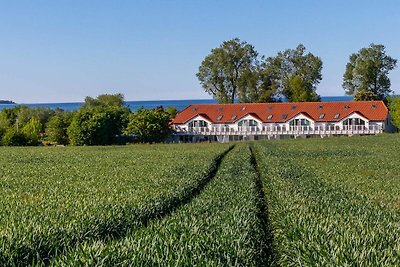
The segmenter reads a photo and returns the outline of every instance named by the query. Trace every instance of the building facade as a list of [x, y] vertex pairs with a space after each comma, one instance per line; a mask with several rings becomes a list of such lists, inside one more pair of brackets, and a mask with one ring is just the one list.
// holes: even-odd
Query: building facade
[[386, 105], [381, 101], [350, 101], [346, 102], [322, 102], [276, 103], [250, 103], [228, 104], [198, 104], [189, 106], [177, 114], [172, 123], [175, 141], [189, 142], [206, 141], [213, 141], [224, 142], [244, 140], [254, 140], [320, 137], [343, 135], [349, 136], [356, 135], [371, 135], [380, 133], [391, 129], [390, 117]]

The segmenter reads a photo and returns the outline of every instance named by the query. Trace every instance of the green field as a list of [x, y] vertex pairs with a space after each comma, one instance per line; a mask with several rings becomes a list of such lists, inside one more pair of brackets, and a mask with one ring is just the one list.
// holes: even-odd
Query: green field
[[248, 143], [214, 144], [144, 145], [106, 147], [0, 148], [0, 266], [225, 266], [400, 266], [400, 161], [398, 155], [400, 148], [400, 135], [382, 135], [370, 137], [283, 140]]

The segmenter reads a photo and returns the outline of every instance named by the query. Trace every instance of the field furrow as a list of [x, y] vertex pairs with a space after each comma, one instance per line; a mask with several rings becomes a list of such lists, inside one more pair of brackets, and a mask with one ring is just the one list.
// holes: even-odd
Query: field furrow
[[[328, 166], [332, 166], [332, 160], [337, 162], [336, 168], [340, 169], [346, 166], [342, 159], [351, 155], [351, 151], [332, 146], [305, 149], [302, 142], [293, 142], [289, 145], [285, 143], [265, 143], [256, 145], [257, 156], [265, 186], [271, 224], [273, 231], [275, 252], [280, 265], [287, 266], [398, 266], [400, 262], [400, 211], [377, 201], [367, 185], [364, 188], [353, 181], [350, 174], [347, 179], [343, 177], [332, 178], [338, 172], [319, 163], [322, 159], [331, 162]], [[366, 163], [368, 159], [361, 156], [357, 160]], [[312, 157], [307, 157], [307, 151], [314, 150]], [[375, 168], [366, 164], [363, 169]], [[354, 145], [360, 155], [361, 150]], [[386, 196], [390, 199], [396, 196]], [[317, 161], [318, 167], [314, 167]]]
[[215, 177], [195, 199], [172, 214], [159, 221], [153, 221], [146, 227], [137, 230], [133, 229], [125, 238], [111, 242], [103, 242], [95, 240], [83, 243], [77, 249], [66, 255], [62, 255], [58, 258], [51, 261], [51, 265], [75, 266], [79, 265], [94, 266], [263, 266], [267, 265], [268, 234], [262, 206], [264, 205], [258, 176], [252, 163], [252, 155], [247, 145], [238, 145], [223, 160]]
[[128, 230], [145, 225], [151, 218], [159, 218], [169, 213], [195, 196], [214, 175], [223, 156], [230, 148], [225, 145], [211, 146], [201, 145], [159, 146], [145, 146], [102, 148], [63, 148], [45, 149], [39, 148], [1, 149], [0, 186], [0, 266], [21, 266], [36, 262], [47, 262], [50, 258], [60, 255], [85, 240], [107, 240], [125, 235]]

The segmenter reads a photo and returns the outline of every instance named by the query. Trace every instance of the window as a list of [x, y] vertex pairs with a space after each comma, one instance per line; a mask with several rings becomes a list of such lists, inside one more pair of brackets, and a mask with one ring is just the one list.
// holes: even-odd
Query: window
[[231, 120], [235, 120], [237, 117], [237, 115], [233, 115], [231, 118]]
[[273, 106], [268, 106], [268, 110], [272, 110], [273, 108]]
[[345, 109], [349, 109], [349, 105], [347, 104], [345, 104], [344, 107]]
[[220, 112], [224, 109], [222, 107], [218, 107], [217, 110], [219, 112]]
[[376, 104], [372, 104], [371, 107], [372, 109], [376, 109], [377, 105], [376, 107]]
[[323, 109], [323, 105], [320, 105], [316, 108], [319, 109]]
[[334, 119], [338, 119], [340, 115], [339, 113], [338, 113], [334, 115]]
[[283, 114], [282, 117], [282, 119], [286, 119], [288, 115], [289, 114]]
[[220, 121], [221, 120], [223, 116], [221, 115], [217, 117], [217, 120]]
[[193, 112], [196, 112], [197, 110], [196, 106], [195, 108], [194, 106], [192, 109]]
[[293, 119], [295, 120], [291, 120], [289, 123], [290, 126], [310, 126], [310, 122], [311, 123], [309, 120], [305, 119]]
[[359, 118], [355, 118], [351, 119], [352, 118], [348, 119], [347, 118], [344, 122], [343, 120], [343, 125], [346, 126], [363, 126], [365, 125], [365, 121]]
[[250, 120], [241, 120], [238, 124], [238, 126], [258, 126], [258, 122], [252, 119], [248, 119]]
[[189, 123], [189, 128], [198, 127], [208, 127], [208, 123], [206, 121], [200, 120], [195, 120]]
[[324, 112], [323, 114], [322, 112], [319, 117], [319, 119], [323, 119], [325, 116]]
[[273, 117], [273, 115], [271, 113], [269, 116], [268, 114], [267, 120], [271, 120]]
[[292, 107], [291, 105], [291, 109], [294, 110], [297, 108], [294, 104]]
[[246, 107], [244, 105], [241, 109], [242, 111], [246, 110]]

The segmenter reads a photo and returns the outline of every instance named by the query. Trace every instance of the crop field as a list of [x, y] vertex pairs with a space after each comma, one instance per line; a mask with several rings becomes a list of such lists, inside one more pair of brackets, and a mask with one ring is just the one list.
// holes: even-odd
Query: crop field
[[0, 148], [0, 266], [251, 266], [400, 266], [400, 161], [398, 155], [400, 148], [400, 135], [382, 135], [370, 137], [282, 140], [247, 143], [216, 144], [142, 145], [106, 147]]
[[362, 137], [302, 140], [290, 140], [279, 142], [260, 142], [255, 145], [258, 166], [263, 180], [273, 239], [272, 245], [275, 263], [284, 266], [400, 266], [400, 135], [383, 135], [374, 137]]
[[0, 148], [0, 266], [14, 265], [23, 266], [33, 262], [46, 262], [82, 242], [89, 239], [104, 240], [118, 237], [125, 234], [130, 229], [144, 225], [152, 218], [160, 217], [171, 212], [178, 206], [186, 202], [203, 186], [216, 170], [219, 158], [228, 149], [228, 145], [196, 145], [174, 146], [159, 145], [153, 146], [78, 148]]

